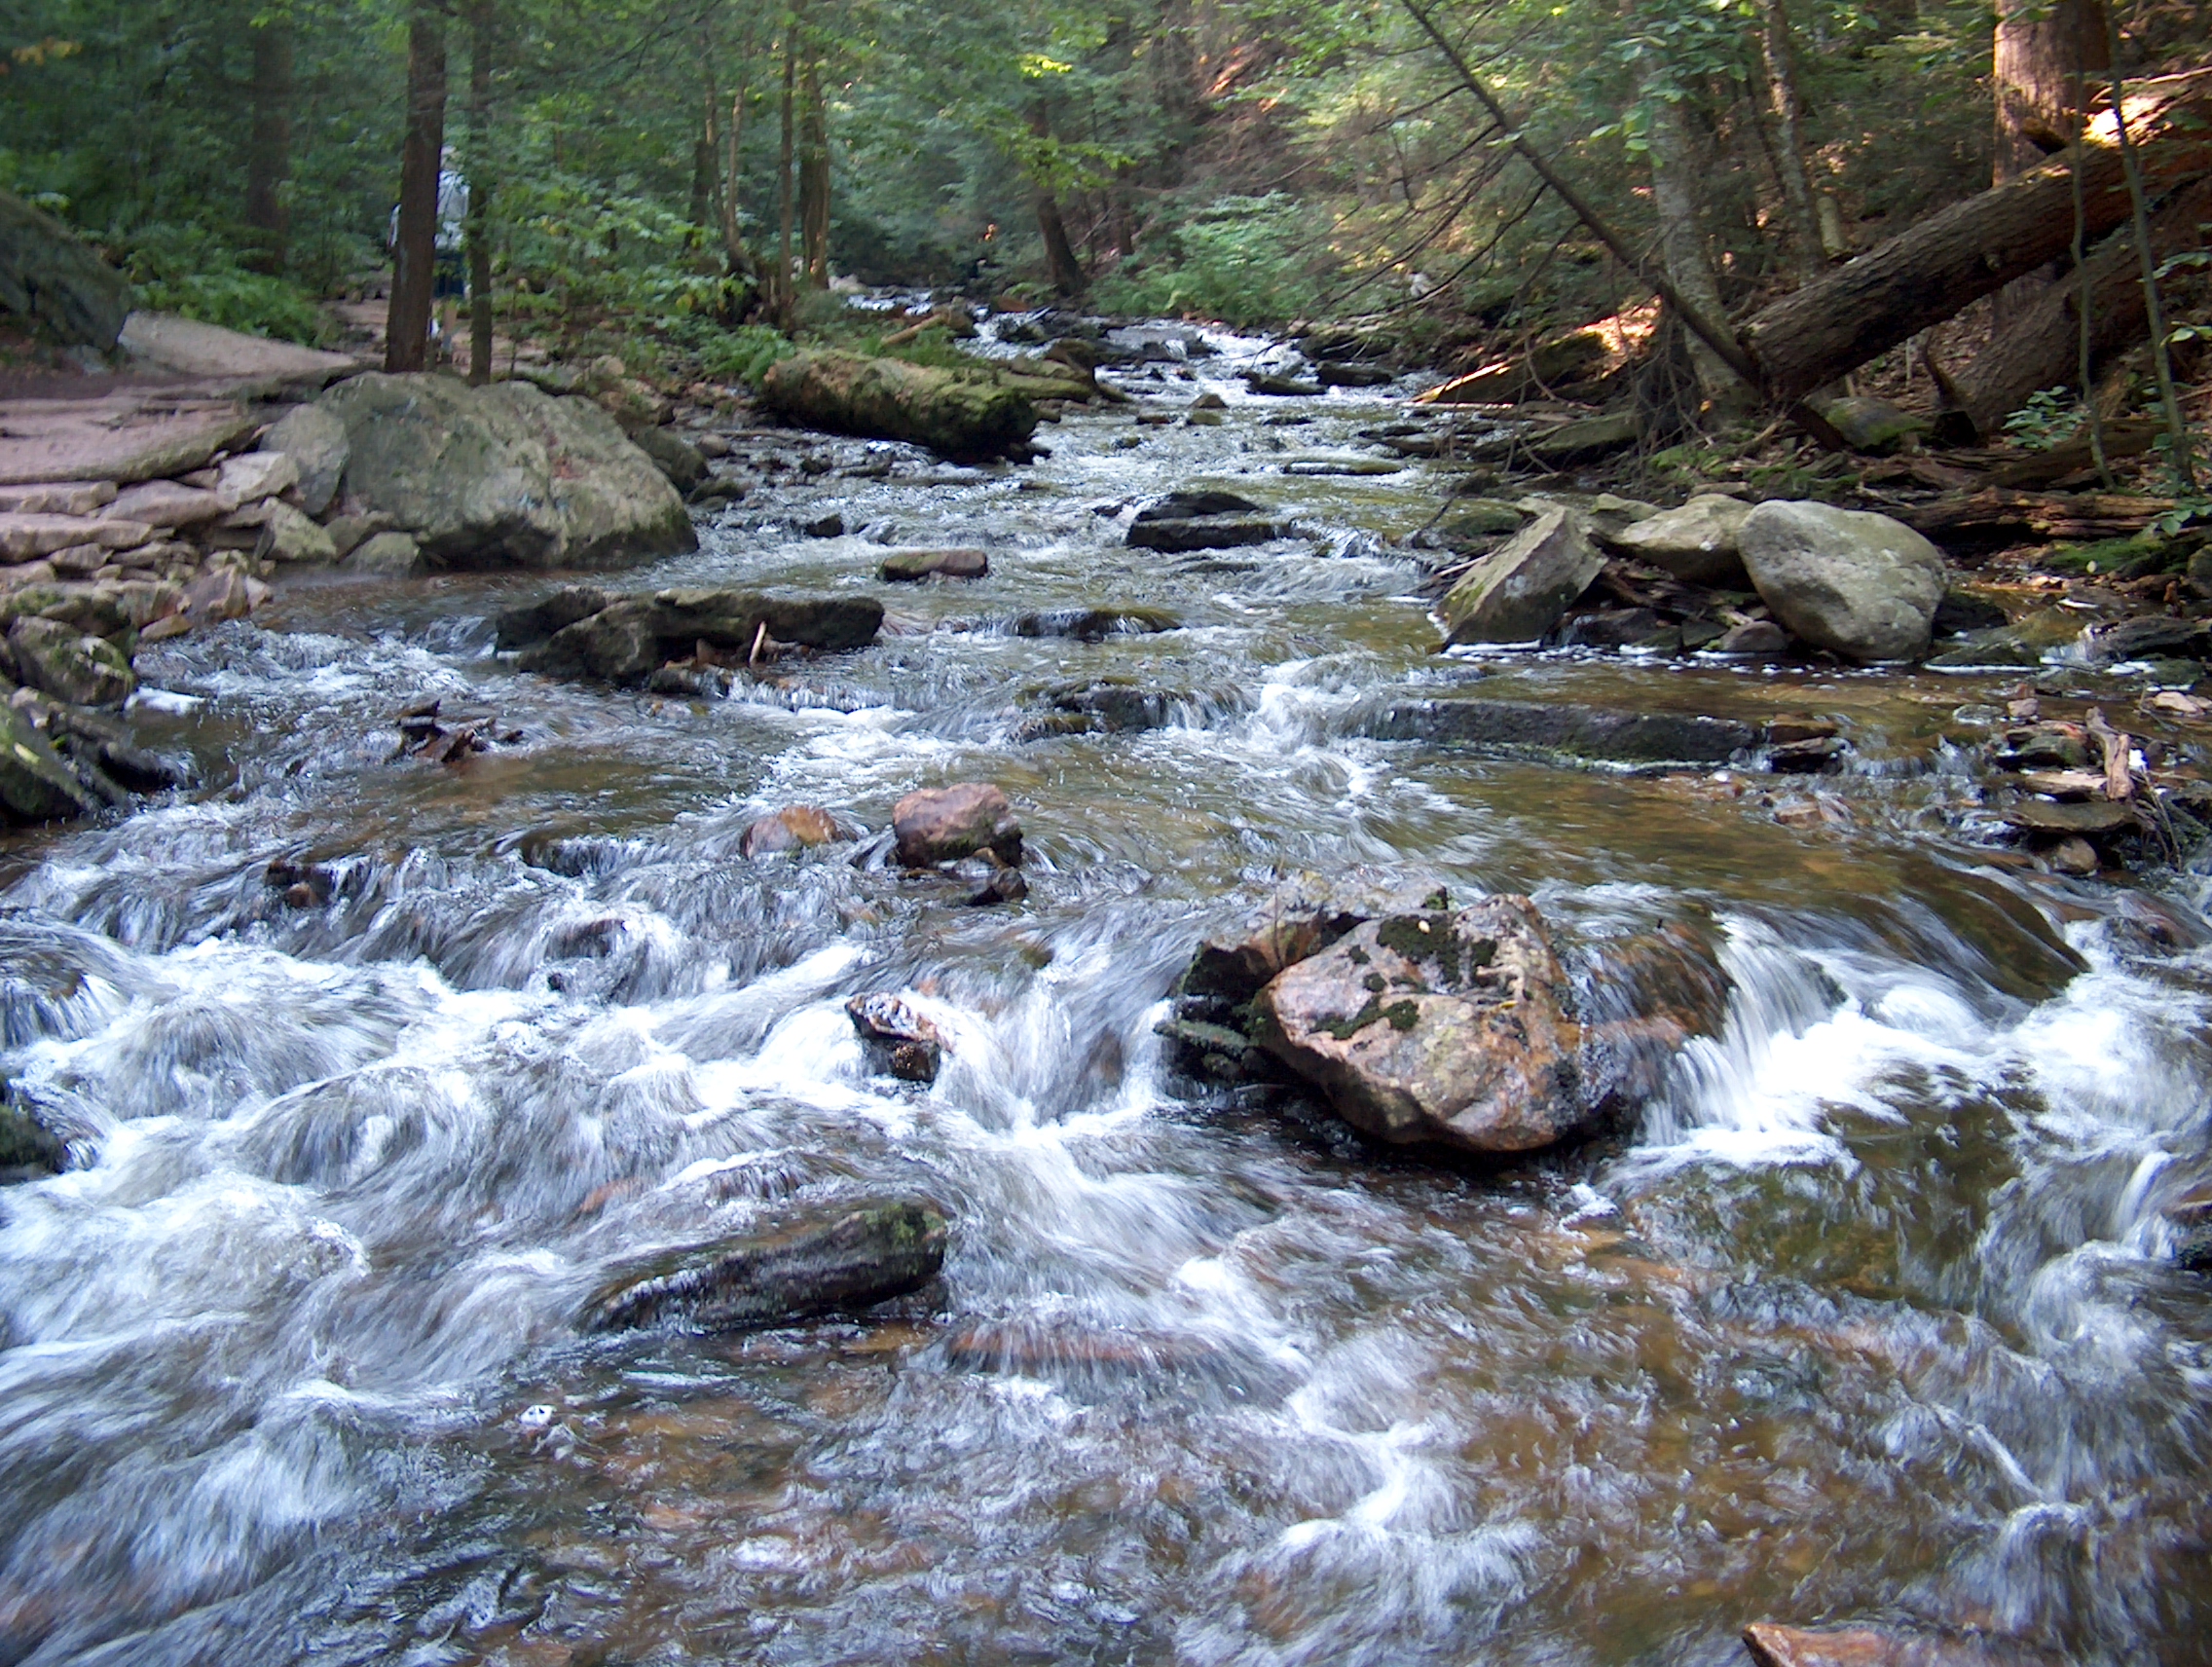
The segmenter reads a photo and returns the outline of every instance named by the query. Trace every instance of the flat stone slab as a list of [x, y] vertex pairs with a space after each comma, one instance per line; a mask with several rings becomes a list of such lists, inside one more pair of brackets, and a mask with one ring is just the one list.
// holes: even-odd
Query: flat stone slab
[[2011, 826], [2033, 835], [2062, 836], [2077, 835], [2095, 837], [2136, 829], [2141, 825], [2132, 804], [2122, 801], [2048, 802], [2042, 800], [2023, 800], [2007, 814], [2006, 821]]
[[1422, 699], [1395, 702], [1372, 719], [1363, 731], [1369, 738], [1474, 745], [1622, 764], [1710, 767], [1727, 763], [1766, 740], [1760, 727], [1741, 721], [1705, 716], [1617, 711], [1574, 704], [1489, 699]]
[[255, 426], [254, 420], [232, 401], [182, 400], [138, 389], [81, 400], [30, 399], [0, 401], [0, 487], [87, 482], [132, 483], [177, 475], [205, 465], [217, 453], [240, 441]]
[[271, 391], [285, 388], [315, 389], [368, 367], [354, 357], [258, 337], [173, 315], [138, 311], [127, 317], [118, 345], [143, 366], [191, 378], [241, 384], [240, 391]]

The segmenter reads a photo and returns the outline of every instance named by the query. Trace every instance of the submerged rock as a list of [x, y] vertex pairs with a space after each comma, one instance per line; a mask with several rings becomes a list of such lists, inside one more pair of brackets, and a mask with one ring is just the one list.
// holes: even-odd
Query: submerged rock
[[2009, 1640], [1905, 1632], [1886, 1627], [1857, 1626], [1816, 1630], [1761, 1622], [1746, 1627], [1742, 1639], [1755, 1667], [2058, 1667], [2059, 1658]]
[[1563, 506], [1550, 507], [1501, 548], [1480, 562], [1447, 593], [1440, 607], [1449, 644], [1522, 643], [1539, 640], [1603, 571], [1604, 558], [1591, 542], [1579, 517]]
[[1025, 613], [1014, 620], [1014, 635], [1026, 638], [1064, 637], [1095, 643], [1114, 636], [1148, 635], [1182, 629], [1182, 619], [1165, 610], [1146, 607], [1070, 609]]
[[[700, 659], [700, 648], [726, 654], [742, 666], [775, 644], [837, 651], [863, 647], [873, 640], [882, 620], [882, 604], [866, 597], [785, 598], [751, 591], [685, 588], [609, 600], [522, 649], [519, 668], [558, 677], [596, 677], [626, 685], [643, 684], [669, 661]], [[604, 594], [575, 586], [532, 607], [510, 611], [499, 618], [499, 643], [520, 642], [555, 618], [581, 608]]]
[[40, 1122], [33, 1114], [5, 1096], [5, 1085], [0, 1083], [0, 1185], [23, 1182], [61, 1172], [69, 1166], [66, 1144]]
[[616, 600], [614, 594], [595, 586], [567, 585], [536, 601], [503, 611], [495, 617], [497, 649], [510, 651], [540, 644], [565, 627], [605, 610]]
[[1456, 910], [1392, 914], [1358, 927], [1330, 948], [1288, 967], [1261, 991], [1255, 1002], [1264, 1047], [1291, 1069], [1323, 1090], [1341, 1116], [1360, 1130], [1394, 1143], [1438, 1142], [1475, 1153], [1518, 1153], [1548, 1145], [1585, 1127], [1591, 1117], [1577, 1061], [1582, 1033], [1572, 1015], [1572, 992], [1534, 906], [1525, 898], [1499, 895]]
[[925, 1203], [902, 1202], [860, 1207], [828, 1222], [805, 1222], [769, 1237], [749, 1236], [669, 1253], [615, 1276], [589, 1301], [578, 1320], [584, 1330], [608, 1331], [674, 1321], [690, 1330], [719, 1331], [757, 1328], [864, 1308], [919, 1288], [940, 1273], [945, 1252], [946, 1225], [942, 1216]]
[[1935, 614], [1948, 588], [1948, 574], [1941, 553], [1917, 532], [1886, 516], [1806, 501], [1771, 501], [1754, 507], [1740, 529], [1739, 541], [1745, 566], [1757, 591], [1783, 625], [1802, 641], [1862, 662], [1916, 659], [1929, 650]]
[[830, 351], [797, 353], [772, 367], [761, 383], [762, 401], [768, 408], [800, 425], [859, 436], [903, 441], [925, 446], [955, 462], [974, 463], [1026, 454], [1038, 419], [1026, 395], [1000, 383], [986, 366], [972, 371], [930, 368], [894, 358], [869, 358]]
[[879, 563], [878, 576], [888, 582], [916, 582], [933, 577], [951, 579], [977, 579], [989, 575], [988, 552], [976, 548], [946, 548], [942, 549], [903, 549], [889, 552]]
[[1766, 739], [1761, 727], [1740, 720], [1685, 714], [1622, 711], [1567, 703], [1462, 698], [1401, 700], [1382, 710], [1362, 728], [1369, 738], [1455, 743], [1611, 763], [1711, 767], [1731, 762]]
[[894, 805], [893, 821], [897, 860], [907, 868], [921, 868], [988, 851], [1009, 866], [1020, 864], [1024, 852], [1021, 825], [1005, 794], [993, 784], [964, 783], [945, 788], [922, 790], [906, 795]]

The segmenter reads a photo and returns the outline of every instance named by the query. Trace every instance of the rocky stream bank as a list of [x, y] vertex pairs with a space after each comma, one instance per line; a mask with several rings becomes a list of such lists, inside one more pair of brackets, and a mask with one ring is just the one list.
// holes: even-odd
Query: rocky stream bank
[[[788, 371], [866, 432], [889, 426], [859, 396], [1028, 413], [985, 447], [793, 430], [708, 388], [662, 394], [599, 366], [567, 391], [341, 374], [287, 400], [231, 400], [205, 451], [38, 488], [4, 597], [22, 749], [79, 790], [6, 836], [0, 975], [0, 1452], [18, 1510], [0, 1554], [0, 1635], [11, 1651], [183, 1653], [212, 1632], [286, 1660], [322, 1648], [574, 1661], [677, 1652], [1199, 1660], [2114, 1661], [2194, 1637], [2205, 1534], [2190, 1352], [2205, 1327], [2204, 928], [2194, 858], [2212, 813], [2194, 606], [1980, 569], [1886, 514], [1742, 486], [1663, 504], [1548, 458], [1475, 467], [1404, 442], [1470, 427], [1372, 357], [1191, 330], [1048, 317], [989, 320], [972, 380]], [[125, 1383], [167, 1415], [64, 1431]], [[211, 1496], [249, 1526], [228, 1551], [202, 1535]], [[136, 1562], [130, 1522], [189, 1554]]]

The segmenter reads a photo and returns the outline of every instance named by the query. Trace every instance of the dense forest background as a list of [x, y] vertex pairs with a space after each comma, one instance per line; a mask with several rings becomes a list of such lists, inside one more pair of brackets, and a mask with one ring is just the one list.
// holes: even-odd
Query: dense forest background
[[[1, 8], [0, 185], [59, 213], [129, 270], [149, 306], [309, 342], [328, 329], [321, 300], [374, 290], [398, 182], [412, 56], [443, 52], [444, 136], [473, 186], [502, 331], [696, 357], [728, 374], [841, 277], [871, 284], [961, 284], [981, 298], [1083, 296], [1096, 309], [1260, 322], [1391, 310], [1503, 330], [1599, 316], [1648, 292], [1528, 172], [1401, 0], [1150, 0], [1125, 6], [910, 4], [903, 0], [8, 0]], [[2000, 18], [1977, 0], [1654, 0], [1574, 7], [1544, 0], [1444, 0], [1432, 19], [1601, 208], [1673, 267], [1686, 235], [1727, 312], [1740, 312], [2017, 167], [2022, 122], [2005, 114]], [[2186, 0], [2123, 0], [2110, 19], [2122, 74], [2189, 67], [2208, 56], [2208, 7]], [[2014, 30], [2105, 21], [2084, 0], [2008, 1]]]

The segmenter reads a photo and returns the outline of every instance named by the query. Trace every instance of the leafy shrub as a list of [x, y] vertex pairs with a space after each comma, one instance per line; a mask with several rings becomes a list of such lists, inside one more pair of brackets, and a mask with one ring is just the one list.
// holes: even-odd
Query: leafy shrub
[[702, 369], [712, 379], [756, 388], [771, 366], [797, 352], [793, 344], [773, 326], [752, 324], [718, 331], [697, 349]]
[[317, 346], [329, 339], [330, 321], [314, 298], [294, 281], [243, 269], [232, 248], [202, 228], [157, 224], [140, 229], [127, 240], [126, 270], [135, 284], [139, 306], [251, 334]]
[[1314, 310], [1320, 299], [1318, 264], [1306, 244], [1305, 229], [1313, 209], [1282, 192], [1261, 197], [1221, 197], [1171, 235], [1171, 259], [1125, 266], [1099, 282], [1094, 299], [1102, 311], [1142, 315], [1198, 315], [1240, 326], [1281, 321]]
[[2073, 437], [2082, 425], [2083, 412], [2068, 389], [2059, 387], [2040, 390], [2030, 395], [2024, 405], [2005, 419], [2004, 429], [2026, 449], [2037, 451], [2049, 450]]

